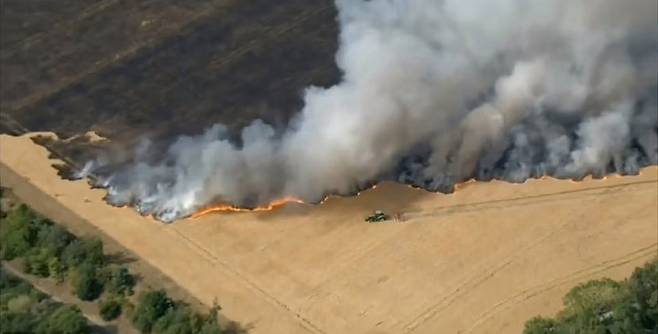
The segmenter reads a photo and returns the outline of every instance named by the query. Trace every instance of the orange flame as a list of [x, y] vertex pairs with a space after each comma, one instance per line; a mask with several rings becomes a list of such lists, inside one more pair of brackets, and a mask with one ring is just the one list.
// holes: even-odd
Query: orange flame
[[[273, 210], [292, 203], [305, 204], [303, 200], [293, 197], [286, 197], [272, 201], [268, 205], [252, 208], [244, 208], [233, 205], [221, 204], [208, 207], [197, 212], [190, 217], [194, 219], [213, 213], [229, 213], [252, 212], [272, 211]], [[328, 200], [330, 196], [325, 196], [318, 204], [322, 204]], [[377, 185], [376, 184], [368, 189], [376, 189]], [[362, 193], [359, 192], [354, 195], [358, 196]]]
[[[253, 208], [243, 208], [232, 205], [217, 205], [206, 208], [195, 213], [190, 218], [199, 218], [208, 214], [215, 213], [251, 212], [271, 211], [291, 203], [305, 204], [305, 202], [295, 197], [286, 197], [272, 201], [270, 204]], [[455, 183], [454, 188], [455, 192], [462, 190], [470, 185], [479, 182], [475, 179], [469, 179], [460, 183]], [[599, 179], [605, 181], [611, 178], [620, 178], [623, 176], [619, 174], [608, 174]], [[322, 204], [328, 200], [331, 196], [326, 196], [316, 204]], [[553, 177], [547, 175], [543, 175], [538, 178], [540, 180], [546, 180]], [[576, 184], [582, 182], [571, 179], [566, 180]], [[365, 190], [373, 190], [377, 188], [377, 184], [376, 184]], [[518, 184], [524, 184], [532, 179], [529, 178]], [[361, 191], [353, 195], [356, 196], [361, 196]], [[411, 188], [417, 188], [412, 185], [407, 185]]]
[[263, 206], [259, 206], [254, 208], [243, 208], [232, 205], [228, 205], [224, 204], [220, 205], [212, 206], [202, 210], [192, 215], [191, 218], [198, 218], [211, 213], [218, 213], [222, 212], [226, 213], [237, 212], [253, 212], [270, 211], [281, 207], [291, 203], [295, 203], [304, 204], [302, 200], [292, 197], [286, 197], [281, 199], [275, 200], [267, 205]]

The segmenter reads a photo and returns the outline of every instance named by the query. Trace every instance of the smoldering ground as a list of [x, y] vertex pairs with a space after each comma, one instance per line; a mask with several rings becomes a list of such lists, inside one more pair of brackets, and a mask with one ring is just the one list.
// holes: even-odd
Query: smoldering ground
[[545, 1], [541, 0], [443, 0], [336, 0], [340, 30], [340, 47], [335, 59], [342, 72], [342, 82], [330, 88], [308, 87], [304, 93], [304, 106], [284, 129], [276, 129], [258, 119], [242, 130], [239, 138], [232, 138], [225, 125], [215, 124], [200, 135], [179, 137], [155, 155], [148, 141], [136, 148], [127, 163], [115, 166], [113, 156], [104, 156], [89, 164], [84, 172], [100, 175], [100, 183], [108, 188], [108, 200], [116, 205], [133, 204], [144, 214], [153, 214], [164, 222], [187, 216], [215, 202], [254, 207], [288, 195], [315, 203], [328, 194], [350, 194], [381, 179], [394, 179], [433, 190], [450, 191], [455, 183], [471, 178], [519, 181], [545, 174], [567, 178], [579, 178], [589, 174], [602, 175], [609, 172], [636, 173], [641, 166], [658, 163], [658, 121], [657, 100], [658, 46], [657, 3], [652, 0]]

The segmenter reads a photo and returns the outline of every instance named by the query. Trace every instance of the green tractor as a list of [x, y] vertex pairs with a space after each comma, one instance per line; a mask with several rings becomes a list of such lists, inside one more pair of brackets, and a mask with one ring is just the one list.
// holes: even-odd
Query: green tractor
[[371, 223], [382, 222], [390, 219], [390, 217], [381, 211], [380, 210], [376, 210], [374, 213], [366, 218], [365, 221]]

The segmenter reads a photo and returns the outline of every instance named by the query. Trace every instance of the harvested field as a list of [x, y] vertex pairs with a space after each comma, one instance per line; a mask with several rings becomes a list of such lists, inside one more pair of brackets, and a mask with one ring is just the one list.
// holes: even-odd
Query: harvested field
[[[635, 267], [656, 256], [658, 239], [658, 167], [645, 168], [640, 175], [574, 182], [554, 179], [531, 180], [522, 185], [499, 182], [468, 183], [451, 195], [439, 195], [388, 182], [353, 198], [331, 198], [320, 206], [294, 205], [274, 212], [212, 215], [164, 226], [129, 209], [110, 207], [102, 201], [103, 191], [90, 189], [86, 183], [59, 179], [46, 150], [25, 136], [18, 137], [0, 136], [0, 157], [3, 186], [11, 187], [18, 196], [49, 216], [65, 208], [150, 263], [207, 305], [217, 298], [226, 316], [260, 333], [519, 333], [525, 320], [537, 314], [551, 315], [560, 308], [562, 295], [577, 283], [599, 277], [623, 278]], [[376, 208], [399, 215], [400, 221], [380, 224], [366, 224], [362, 218]], [[22, 186], [29, 183], [48, 196], [32, 203]]]
[[0, 121], [0, 132], [18, 132], [15, 122], [32, 131], [52, 131], [67, 137], [93, 130], [117, 144], [129, 145], [136, 137], [146, 135], [156, 139], [182, 133], [197, 133], [211, 124], [221, 122], [239, 129], [256, 118], [282, 126], [302, 106], [301, 93], [308, 85], [327, 86], [337, 82], [339, 74], [334, 62], [338, 33], [333, 2], [329, 0], [249, 1], [220, 0], [200, 1], [149, 0], [139, 2], [111, 0], [89, 2], [63, 0], [54, 5], [44, 1], [7, 0], [2, 3], [0, 63], [1, 75], [0, 106], [3, 111]]

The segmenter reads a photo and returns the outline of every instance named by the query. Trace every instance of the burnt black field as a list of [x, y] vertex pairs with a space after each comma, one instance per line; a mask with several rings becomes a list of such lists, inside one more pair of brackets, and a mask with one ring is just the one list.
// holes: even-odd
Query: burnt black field
[[[92, 130], [109, 139], [115, 145], [130, 146], [144, 136], [163, 142], [180, 134], [196, 134], [217, 121], [237, 130], [258, 118], [276, 126], [284, 126], [301, 107], [303, 89], [309, 85], [330, 86], [339, 80], [339, 73], [334, 62], [338, 31], [335, 8], [331, 0], [243, 1], [170, 0], [130, 1], [111, 0], [91, 1], [66, 0], [54, 1], [7, 0], [2, 2], [0, 66], [1, 71], [0, 132], [13, 134], [29, 131], [52, 131], [63, 137], [71, 137]], [[81, 141], [49, 145], [73, 160], [83, 161], [94, 147]]]

